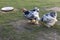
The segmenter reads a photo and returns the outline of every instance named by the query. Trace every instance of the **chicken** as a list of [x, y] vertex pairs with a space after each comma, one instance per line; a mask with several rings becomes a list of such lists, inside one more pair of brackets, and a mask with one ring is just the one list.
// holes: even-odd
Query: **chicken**
[[44, 15], [43, 16], [41, 19], [42, 22], [46, 23], [46, 26], [49, 27], [53, 26], [57, 21], [57, 13], [53, 11], [51, 12], [50, 12]]
[[24, 14], [25, 18], [27, 18], [29, 20], [31, 21], [28, 21], [36, 24], [40, 24], [38, 22], [40, 19], [39, 14], [39, 10], [36, 6], [33, 10], [29, 10], [29, 12], [27, 9], [23, 8], [22, 10]]

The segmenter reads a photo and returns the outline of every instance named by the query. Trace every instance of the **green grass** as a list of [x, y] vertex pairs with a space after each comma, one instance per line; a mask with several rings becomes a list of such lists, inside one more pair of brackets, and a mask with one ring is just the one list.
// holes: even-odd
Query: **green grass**
[[[4, 13], [0, 13], [0, 27], [1, 25], [0, 29], [1, 29], [0, 33], [0, 37], [4, 40], [9, 40], [7, 39], [12, 40], [36, 40], [37, 33], [42, 30], [47, 30], [43, 28], [46, 28], [44, 27], [35, 27], [33, 28], [34, 30], [30, 32], [26, 30], [25, 31], [25, 32], [20, 33], [22, 32], [17, 33], [16, 30], [12, 25], [11, 25], [7, 23], [13, 22], [18, 20], [22, 20], [23, 18], [22, 13], [20, 9], [24, 7], [30, 10], [31, 9], [36, 6], [40, 8], [40, 17], [44, 14], [48, 12], [48, 11], [41, 10], [45, 7], [50, 7], [59, 6], [60, 8], [60, 0], [0, 0], [0, 8], [4, 7], [5, 6], [12, 6], [16, 8], [17, 9], [19, 10], [15, 11]], [[60, 25], [55, 25], [55, 29], [59, 29], [57, 30], [60, 31]], [[58, 12], [58, 17], [60, 17], [60, 12]], [[60, 18], [58, 18], [59, 20], [60, 22]]]

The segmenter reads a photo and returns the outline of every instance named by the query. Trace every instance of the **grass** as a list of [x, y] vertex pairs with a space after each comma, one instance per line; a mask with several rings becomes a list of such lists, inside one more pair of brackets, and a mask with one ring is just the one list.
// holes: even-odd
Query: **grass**
[[[31, 9], [36, 6], [40, 8], [40, 17], [44, 14], [48, 12], [48, 11], [41, 10], [45, 7], [50, 7], [59, 6], [60, 8], [60, 0], [0, 0], [0, 8], [4, 7], [5, 6], [12, 6], [16, 8], [17, 9], [19, 10], [16, 11], [15, 11], [4, 13], [1, 12], [0, 15], [0, 28], [1, 32], [0, 30], [0, 36], [2, 39], [3, 40], [36, 40], [37, 35], [39, 31], [44, 30], [46, 30], [45, 27], [36, 27], [34, 26], [33, 30], [34, 28], [34, 30], [30, 32], [26, 30], [25, 31], [21, 33], [22, 32], [16, 32], [16, 29], [12, 26], [14, 25], [7, 24], [14, 21], [21, 20], [23, 19], [22, 12], [21, 13], [20, 9], [24, 7], [30, 10]], [[60, 31], [60, 25], [55, 25], [55, 29], [58, 29], [59, 33]], [[58, 17], [60, 17], [60, 12], [58, 12]], [[59, 20], [60, 22], [60, 18], [58, 18]]]

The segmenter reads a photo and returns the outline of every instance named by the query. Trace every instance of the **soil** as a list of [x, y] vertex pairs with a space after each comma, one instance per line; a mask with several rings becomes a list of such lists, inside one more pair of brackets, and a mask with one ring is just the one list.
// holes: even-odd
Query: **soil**
[[[57, 33], [56, 29], [52, 28], [42, 28], [42, 30], [41, 30], [37, 33], [36, 40], [60, 40], [60, 36], [58, 32]], [[31, 25], [32, 27], [33, 25], [26, 22], [28, 21], [24, 20], [18, 20], [20, 21], [12, 22], [9, 24], [13, 25], [14, 28], [16, 28], [17, 32], [23, 32], [27, 29], [24, 28], [26, 27], [30, 28], [31, 27], [31, 29], [32, 29]], [[40, 26], [39, 25], [39, 27], [40, 27]]]

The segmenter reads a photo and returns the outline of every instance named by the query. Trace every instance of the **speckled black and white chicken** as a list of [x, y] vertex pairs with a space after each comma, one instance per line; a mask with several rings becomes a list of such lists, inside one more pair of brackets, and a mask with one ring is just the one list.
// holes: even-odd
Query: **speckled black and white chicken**
[[35, 7], [34, 9], [30, 10], [28, 10], [24, 8], [22, 10], [24, 14], [25, 18], [27, 18], [29, 21], [30, 22], [37, 24], [39, 24], [38, 20], [39, 21], [40, 20], [39, 13], [39, 8]]
[[50, 12], [42, 16], [41, 21], [45, 23], [47, 27], [50, 27], [54, 25], [57, 21], [57, 12], [53, 11]]

